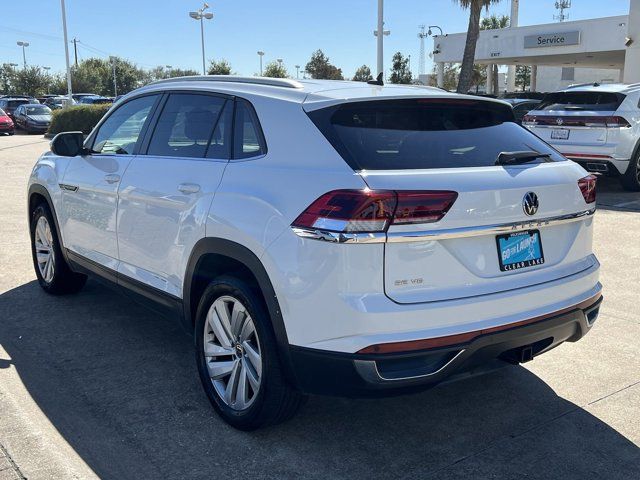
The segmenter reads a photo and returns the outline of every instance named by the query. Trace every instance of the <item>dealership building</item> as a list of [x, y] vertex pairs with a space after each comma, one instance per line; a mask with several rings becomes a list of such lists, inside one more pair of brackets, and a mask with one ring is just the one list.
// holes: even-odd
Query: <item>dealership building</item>
[[[515, 90], [515, 65], [531, 66], [530, 91], [553, 91], [572, 84], [592, 82], [607, 83], [618, 82], [633, 83], [640, 82], [640, 0], [630, 0], [630, 11], [628, 15], [525, 26], [515, 26], [504, 29], [480, 31], [475, 57], [478, 64], [487, 65], [487, 91], [494, 93]], [[443, 86], [445, 63], [462, 63], [467, 32], [460, 33], [434, 36], [433, 58], [436, 66], [437, 86]], [[491, 92], [492, 78], [492, 64], [509, 66], [507, 75], [500, 77], [499, 92]], [[512, 24], [517, 25], [518, 1], [512, 0]]]

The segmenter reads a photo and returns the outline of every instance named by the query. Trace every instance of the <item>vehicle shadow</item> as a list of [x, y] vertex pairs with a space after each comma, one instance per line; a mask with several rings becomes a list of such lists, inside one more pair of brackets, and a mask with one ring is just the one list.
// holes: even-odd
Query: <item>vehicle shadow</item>
[[546, 383], [522, 367], [510, 367], [488, 375], [442, 386], [420, 394], [377, 400], [358, 400], [312, 397], [297, 416], [286, 424], [247, 434], [230, 428], [215, 415], [201, 389], [194, 365], [192, 342], [175, 322], [161, 318], [91, 280], [76, 296], [56, 297], [46, 295], [34, 280], [0, 295], [0, 343], [11, 358], [0, 360], [0, 368], [15, 368], [31, 397], [72, 448], [101, 478], [203, 478], [207, 477], [282, 478], [457, 478], [467, 475], [474, 478], [634, 478], [640, 470], [640, 449], [611, 427], [578, 406], [557, 396]]
[[618, 178], [600, 176], [598, 179], [597, 194], [597, 208], [602, 210], [626, 211], [631, 212], [640, 212], [640, 192], [630, 192], [623, 189]]

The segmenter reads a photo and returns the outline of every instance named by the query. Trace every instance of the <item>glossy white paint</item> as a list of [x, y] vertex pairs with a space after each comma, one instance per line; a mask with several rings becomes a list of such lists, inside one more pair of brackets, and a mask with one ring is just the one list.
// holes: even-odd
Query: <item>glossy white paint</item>
[[[315, 127], [304, 111], [337, 102], [385, 97], [449, 96], [439, 90], [404, 87], [375, 87], [347, 82], [303, 81], [301, 89], [216, 81], [194, 80], [147, 86], [141, 92], [175, 89], [232, 93], [253, 103], [266, 138], [268, 153], [248, 160], [224, 162], [138, 156], [125, 165], [112, 165], [123, 176], [116, 194], [100, 184], [99, 171], [104, 175], [106, 166], [81, 169], [83, 158], [65, 159], [46, 154], [35, 168], [31, 181], [43, 184], [50, 190], [60, 221], [73, 227], [64, 229], [64, 244], [88, 252], [101, 263], [112, 260], [100, 258], [95, 252], [111, 257], [114, 236], [119, 244], [117, 271], [180, 298], [188, 259], [194, 244], [203, 236], [228, 239], [247, 247], [262, 261], [277, 295], [289, 339], [294, 345], [352, 353], [371, 344], [435, 337], [511, 323], [576, 304], [600, 291], [597, 260], [591, 253], [591, 219], [547, 228], [542, 235], [548, 266], [519, 273], [503, 274], [496, 272], [496, 253], [489, 238], [460, 239], [435, 242], [355, 244], [335, 244], [296, 236], [289, 225], [317, 197], [333, 189], [454, 189], [461, 195], [448, 215], [439, 224], [395, 227], [392, 232], [483, 225], [524, 220], [520, 204], [524, 193], [532, 189], [540, 195], [540, 217], [578, 212], [586, 208], [576, 182], [585, 172], [570, 162], [525, 167], [371, 172], [361, 175], [351, 169]], [[88, 192], [73, 201], [95, 216], [84, 217], [64, 206], [57, 184], [67, 163], [74, 166], [69, 177], [83, 183]], [[406, 292], [391, 291], [387, 282], [396, 275], [429, 275], [428, 288]], [[177, 191], [180, 183], [198, 184], [200, 188], [191, 194]], [[92, 181], [101, 188], [88, 189]]]
[[[572, 87], [569, 91], [602, 92], [611, 92], [620, 93], [627, 95], [616, 111], [586, 111], [582, 110], [572, 111], [533, 110], [528, 114], [538, 116], [560, 116], [564, 117], [579, 116], [603, 117], [610, 116], [620, 116], [626, 119], [631, 126], [623, 128], [580, 127], [562, 126], [530, 125], [523, 123], [525, 127], [550, 144], [563, 154], [569, 157], [573, 154], [590, 155], [605, 155], [611, 157], [610, 161], [620, 174], [625, 174], [640, 139], [640, 88], [636, 85], [607, 84], [599, 86]], [[564, 128], [570, 131], [569, 138], [565, 140], [551, 139], [552, 131], [558, 128]], [[580, 161], [589, 161], [581, 158]]]
[[62, 202], [55, 207], [60, 216], [60, 225], [67, 248], [93, 261], [116, 271], [118, 264], [118, 251], [116, 231], [117, 197], [119, 181], [134, 156], [128, 155], [116, 155], [94, 154], [72, 158], [60, 183], [78, 188], [76, 191], [62, 190]]
[[182, 297], [185, 270], [193, 247], [197, 241], [204, 237], [207, 217], [215, 191], [221, 180], [227, 161], [139, 155], [133, 160], [122, 179], [119, 191], [118, 216], [119, 272], [177, 297]]

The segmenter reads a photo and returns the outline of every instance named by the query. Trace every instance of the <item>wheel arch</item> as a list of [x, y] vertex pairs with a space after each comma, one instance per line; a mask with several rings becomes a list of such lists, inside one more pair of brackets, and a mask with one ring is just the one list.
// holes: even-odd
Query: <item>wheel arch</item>
[[58, 223], [58, 219], [51, 196], [45, 186], [35, 183], [30, 186], [28, 192], [28, 222], [30, 234], [31, 236], [31, 227], [30, 227], [34, 211], [42, 202], [46, 203], [52, 215], [57, 237], [61, 243], [60, 247], [65, 261], [69, 263], [66, 250], [61, 242], [63, 242], [60, 228]]
[[224, 274], [231, 274], [240, 278], [255, 287], [262, 298], [269, 314], [273, 331], [275, 336], [282, 366], [290, 382], [296, 384], [290, 357], [289, 344], [282, 314], [275, 291], [265, 268], [259, 258], [250, 250], [246, 247], [230, 240], [219, 238], [207, 237], [198, 241], [192, 251], [186, 269], [183, 291], [184, 326], [189, 332], [193, 331], [197, 307], [201, 294], [209, 283], [217, 276]]

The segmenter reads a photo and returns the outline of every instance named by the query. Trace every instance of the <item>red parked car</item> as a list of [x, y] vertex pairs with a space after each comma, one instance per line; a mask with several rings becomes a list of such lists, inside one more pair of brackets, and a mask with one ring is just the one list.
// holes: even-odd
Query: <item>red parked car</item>
[[0, 133], [6, 133], [10, 135], [13, 135], [15, 131], [14, 123], [10, 117], [0, 108]]

